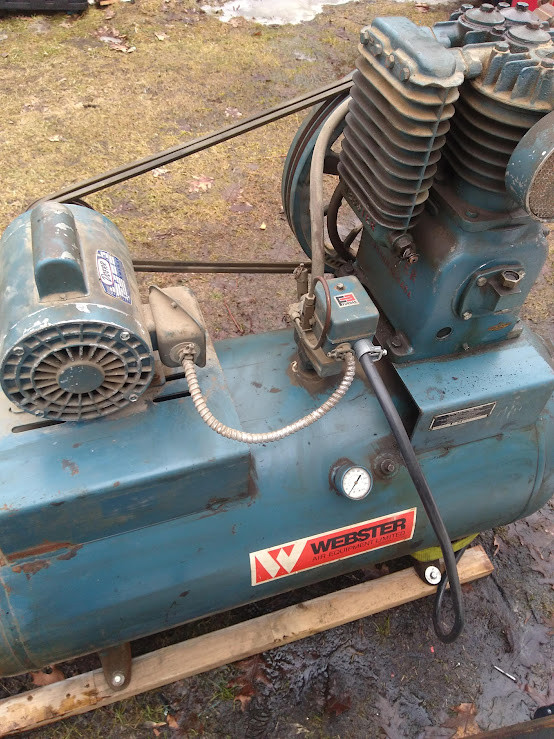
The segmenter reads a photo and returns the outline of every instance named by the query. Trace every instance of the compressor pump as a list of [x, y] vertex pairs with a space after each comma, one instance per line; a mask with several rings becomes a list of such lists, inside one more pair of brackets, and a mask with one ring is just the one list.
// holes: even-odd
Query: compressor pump
[[[355, 72], [334, 85], [253, 120], [251, 127], [315, 103], [292, 143], [283, 173], [282, 198], [289, 225], [312, 264], [297, 265], [286, 329], [212, 342], [196, 299], [188, 287], [150, 288], [148, 302], [142, 305], [130, 252], [117, 226], [76, 198], [148, 169], [143, 161], [42, 199], [10, 224], [0, 242], [0, 557], [0, 674], [12, 675], [94, 651], [103, 655], [106, 677], [117, 688], [129, 682], [113, 678], [107, 656], [134, 638], [378, 562], [440, 546], [445, 565], [438, 604], [449, 578], [454, 606], [454, 625], [446, 627], [437, 606], [434, 629], [447, 642], [463, 629], [463, 609], [454, 553], [478, 532], [525, 517], [546, 502], [554, 490], [554, 375], [546, 346], [521, 323], [519, 312], [547, 257], [545, 222], [554, 220], [554, 48], [552, 33], [520, 2], [516, 9], [501, 4], [463, 7], [447, 21], [426, 29], [400, 17], [379, 17], [362, 30]], [[361, 224], [341, 237], [340, 208]], [[330, 202], [324, 198], [324, 175], [336, 181]]]

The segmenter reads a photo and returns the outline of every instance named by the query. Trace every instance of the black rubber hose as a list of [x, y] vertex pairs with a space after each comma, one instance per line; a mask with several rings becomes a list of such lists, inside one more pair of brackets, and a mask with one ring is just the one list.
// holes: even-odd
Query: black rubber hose
[[[440, 613], [441, 611], [443, 598], [446, 591], [446, 587], [449, 581], [449, 576], [447, 571], [445, 571], [437, 588], [434, 604], [433, 615], [433, 623], [440, 623]], [[456, 552], [455, 556], [456, 566], [459, 561], [466, 550], [468, 545], [466, 545]], [[457, 573], [457, 567], [456, 569], [456, 575]], [[463, 622], [462, 627], [463, 629]]]
[[[434, 630], [438, 638], [445, 643], [451, 643], [460, 635], [464, 626], [464, 612], [462, 594], [457, 568], [457, 563], [449, 536], [429, 486], [417, 459], [415, 452], [391, 397], [370, 355], [371, 344], [363, 340], [356, 343], [354, 347], [360, 363], [380, 404], [395, 437], [407, 468], [438, 540], [445, 564], [445, 575], [441, 581], [442, 591], [437, 590], [433, 619]], [[450, 583], [450, 590], [453, 601], [454, 623], [449, 631], [443, 628], [439, 612], [447, 579]]]

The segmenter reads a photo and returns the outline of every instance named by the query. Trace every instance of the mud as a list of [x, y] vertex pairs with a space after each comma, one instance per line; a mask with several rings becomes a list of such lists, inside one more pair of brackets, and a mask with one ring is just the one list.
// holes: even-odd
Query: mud
[[[554, 511], [549, 505], [529, 519], [480, 536], [496, 568], [492, 577], [464, 587], [467, 616], [466, 632], [450, 647], [437, 642], [431, 627], [431, 600], [424, 600], [277, 649], [246, 665], [231, 665], [31, 733], [28, 737], [151, 737], [160, 735], [219, 737], [328, 737], [451, 738], [456, 705], [475, 703], [477, 726], [486, 730], [528, 719], [537, 707], [553, 701], [552, 662], [553, 571], [551, 549]], [[204, 13], [193, 0], [139, 0], [134, 4], [114, 4], [104, 11], [92, 8], [80, 18], [55, 16], [1, 19], [0, 71], [4, 93], [0, 150], [4, 167], [0, 219], [2, 229], [33, 200], [62, 185], [216, 129], [240, 115], [244, 117], [341, 76], [353, 69], [359, 28], [377, 14], [407, 14], [426, 25], [448, 16], [444, 5], [420, 14], [413, 4], [355, 3], [328, 7], [310, 22], [276, 27], [251, 23], [239, 17], [226, 24]], [[291, 234], [280, 204], [280, 180], [283, 162], [302, 115], [297, 115], [213, 150], [94, 196], [90, 202], [119, 224], [136, 258], [301, 260], [304, 256]], [[143, 297], [150, 281], [163, 286], [185, 283], [196, 292], [214, 339], [281, 327], [284, 311], [296, 294], [293, 278], [269, 276], [139, 276]], [[399, 560], [141, 640], [132, 646], [135, 655], [339, 588], [378, 576], [409, 563]], [[525, 307], [525, 316], [545, 339], [552, 338], [552, 257]], [[132, 54], [114, 50], [98, 39], [114, 28], [126, 35]], [[92, 655], [60, 666], [66, 676], [99, 667], [98, 658]], [[31, 687], [30, 675], [0, 681], [0, 698]], [[205, 191], [192, 186], [197, 176], [214, 180]], [[516, 683], [494, 670], [494, 664], [515, 677]], [[343, 223], [342, 235], [354, 224]]]

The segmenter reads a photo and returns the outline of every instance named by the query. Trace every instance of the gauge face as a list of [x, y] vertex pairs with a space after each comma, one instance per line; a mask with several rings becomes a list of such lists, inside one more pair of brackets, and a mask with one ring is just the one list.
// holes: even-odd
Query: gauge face
[[352, 500], [360, 500], [366, 497], [372, 488], [372, 479], [368, 470], [360, 466], [350, 466], [342, 469], [337, 477], [338, 485], [339, 490], [347, 497]]

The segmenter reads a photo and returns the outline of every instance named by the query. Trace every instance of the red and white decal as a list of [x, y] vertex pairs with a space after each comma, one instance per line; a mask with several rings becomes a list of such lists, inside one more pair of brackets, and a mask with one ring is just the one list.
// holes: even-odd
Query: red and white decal
[[416, 521], [416, 508], [410, 509], [291, 542], [255, 552], [250, 554], [251, 580], [253, 586], [350, 557], [412, 539]]
[[360, 304], [353, 292], [349, 292], [334, 296], [338, 306], [342, 308], [356, 305]]

